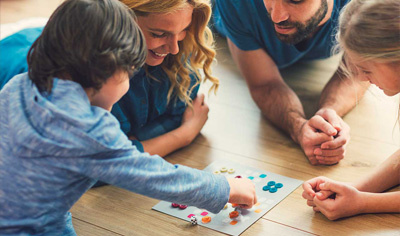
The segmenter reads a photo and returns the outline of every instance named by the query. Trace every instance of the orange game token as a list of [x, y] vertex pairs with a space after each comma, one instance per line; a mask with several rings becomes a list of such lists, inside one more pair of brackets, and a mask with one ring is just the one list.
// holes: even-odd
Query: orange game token
[[239, 212], [237, 211], [233, 211], [229, 213], [229, 217], [231, 218], [235, 218], [239, 216]]
[[209, 223], [211, 221], [211, 217], [210, 216], [206, 216], [202, 218], [202, 222], [205, 223]]
[[231, 203], [232, 207], [236, 207], [240, 205], [238, 204], [232, 203], [232, 205]]

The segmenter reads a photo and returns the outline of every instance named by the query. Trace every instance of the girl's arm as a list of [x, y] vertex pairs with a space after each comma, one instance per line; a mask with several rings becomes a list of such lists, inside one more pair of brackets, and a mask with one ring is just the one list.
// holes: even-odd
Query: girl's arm
[[379, 193], [370, 193], [364, 192], [362, 193], [364, 200], [364, 206], [361, 210], [360, 208], [360, 213], [385, 213], [383, 212], [390, 213], [400, 213], [400, 193], [398, 190], [397, 192]]
[[392, 187], [400, 184], [400, 149], [388, 158], [371, 173], [364, 178], [354, 184], [354, 186], [360, 191], [377, 193], [382, 192]]

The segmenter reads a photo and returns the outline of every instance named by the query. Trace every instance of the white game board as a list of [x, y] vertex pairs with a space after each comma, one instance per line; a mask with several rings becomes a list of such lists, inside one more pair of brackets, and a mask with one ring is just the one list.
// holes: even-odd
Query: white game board
[[[176, 208], [172, 207], [170, 202], [161, 201], [151, 209], [185, 220], [190, 224], [190, 218], [194, 215], [197, 219], [198, 225], [193, 227], [197, 227], [202, 226], [231, 235], [239, 235], [275, 206], [297, 188], [303, 182], [299, 180], [290, 178], [262, 170], [245, 166], [245, 165], [232, 162], [228, 162], [216, 161], [211, 164], [203, 170], [211, 172], [220, 171], [222, 167], [229, 169], [234, 169], [235, 173], [221, 172], [220, 174], [232, 177], [240, 176], [243, 178], [249, 178], [254, 182], [258, 199], [258, 203], [252, 208], [247, 210], [243, 209], [239, 209], [239, 216], [231, 219], [228, 214], [236, 209], [232, 205], [228, 203], [226, 209], [221, 210], [218, 214], [214, 214], [205, 210], [189, 206], [185, 209]], [[207, 223], [202, 223], [202, 218], [206, 216], [211, 216], [211, 221]], [[266, 191], [269, 182], [271, 191]], [[283, 184], [282, 188], [278, 183]], [[276, 188], [277, 186], [281, 188]]]

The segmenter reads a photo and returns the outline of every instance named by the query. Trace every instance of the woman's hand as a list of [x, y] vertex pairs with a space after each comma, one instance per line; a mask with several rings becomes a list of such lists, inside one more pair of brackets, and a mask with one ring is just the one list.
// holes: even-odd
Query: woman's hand
[[186, 137], [186, 145], [189, 145], [200, 132], [208, 118], [209, 107], [208, 106], [205, 102], [205, 98], [204, 94], [199, 94], [193, 101], [192, 107], [187, 107], [183, 115], [182, 122], [180, 129], [181, 128], [185, 130]]

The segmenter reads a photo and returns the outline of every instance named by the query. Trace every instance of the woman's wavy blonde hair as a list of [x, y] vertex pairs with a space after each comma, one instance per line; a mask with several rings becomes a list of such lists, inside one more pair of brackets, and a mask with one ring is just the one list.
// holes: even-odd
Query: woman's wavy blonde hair
[[[119, 0], [133, 10], [137, 16], [145, 16], [152, 13], [160, 14], [173, 12], [185, 8], [188, 4], [193, 7], [192, 23], [187, 31], [186, 37], [182, 41], [178, 42], [179, 48], [179, 53], [175, 55], [168, 55], [164, 60], [161, 66], [168, 76], [171, 83], [168, 93], [168, 102], [173, 98], [177, 97], [190, 106], [192, 103], [190, 95], [194, 87], [200, 83], [210, 80], [213, 84], [210, 90], [216, 92], [219, 85], [219, 80], [211, 75], [211, 65], [215, 57], [214, 42], [211, 30], [209, 29], [207, 25], [211, 16], [211, 8], [209, 0]], [[190, 87], [191, 80], [189, 74], [193, 73], [197, 74], [197, 78], [202, 78], [199, 72], [199, 68], [203, 70], [204, 78], [197, 80], [195, 86]]]
[[400, 0], [351, 0], [340, 12], [338, 31], [336, 38], [338, 44], [334, 52], [344, 51], [344, 60], [340, 67], [344, 74], [350, 77], [354, 77], [357, 73], [351, 62], [346, 55], [346, 51], [350, 51], [354, 53], [362, 59], [366, 61], [373, 61], [383, 63], [390, 63], [397, 67], [400, 61]]

